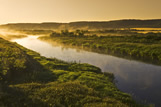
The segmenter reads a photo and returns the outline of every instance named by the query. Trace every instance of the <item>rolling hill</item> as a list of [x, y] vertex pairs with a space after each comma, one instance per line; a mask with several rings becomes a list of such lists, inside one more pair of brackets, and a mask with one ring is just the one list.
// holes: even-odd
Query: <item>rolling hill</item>
[[0, 28], [6, 28], [20, 30], [37, 30], [44, 29], [48, 30], [57, 29], [78, 29], [83, 28], [94, 29], [98, 29], [115, 28], [161, 28], [161, 19], [142, 20], [131, 19], [121, 20], [105, 21], [95, 21], [91, 22], [85, 21], [78, 22], [62, 23], [49, 22], [39, 23], [11, 23], [3, 25], [0, 26]]

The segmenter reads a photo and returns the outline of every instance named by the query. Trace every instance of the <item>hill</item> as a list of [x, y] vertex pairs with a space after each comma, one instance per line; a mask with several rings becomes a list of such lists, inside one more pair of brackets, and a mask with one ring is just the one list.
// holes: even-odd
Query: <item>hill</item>
[[105, 107], [109, 106], [114, 107], [120, 106], [124, 107], [135, 106], [135, 107], [139, 106], [131, 97], [131, 96], [118, 90], [113, 81], [113, 75], [109, 73], [102, 73], [100, 69], [94, 66], [87, 64], [73, 63], [69, 63], [55, 59], [51, 59], [40, 56], [39, 54], [33, 51], [27, 49], [15, 43], [12, 43], [0, 38], [0, 107], [43, 107], [68, 107], [66, 106], [75, 107], [91, 107], [95, 106], [100, 107]]
[[20, 30], [39, 30], [43, 29], [47, 30], [60, 29], [78, 29], [83, 28], [94, 29], [98, 29], [115, 28], [161, 28], [161, 19], [144, 20], [137, 20], [133, 19], [131, 20], [122, 20], [106, 21], [99, 22], [97, 21], [91, 22], [85, 21], [79, 22], [63, 23], [53, 23], [55, 22], [48, 23], [50, 22], [46, 23], [13, 23], [2, 25], [1, 24], [0, 28], [6, 28]]

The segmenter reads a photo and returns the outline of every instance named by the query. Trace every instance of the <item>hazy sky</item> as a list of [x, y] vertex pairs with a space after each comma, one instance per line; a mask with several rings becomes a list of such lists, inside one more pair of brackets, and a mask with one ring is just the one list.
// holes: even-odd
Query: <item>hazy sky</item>
[[161, 0], [0, 0], [0, 24], [8, 23], [12, 23], [19, 22], [19, 23], [24, 22], [62, 22], [81, 21], [103, 21], [119, 19], [150, 19], [154, 18], [157, 19], [161, 18]]

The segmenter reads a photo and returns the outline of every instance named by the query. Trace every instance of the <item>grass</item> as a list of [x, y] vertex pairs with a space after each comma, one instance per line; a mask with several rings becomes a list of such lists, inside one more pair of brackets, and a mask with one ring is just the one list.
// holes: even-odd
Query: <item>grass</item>
[[74, 32], [70, 32], [66, 31], [65, 33], [64, 31], [61, 33], [54, 33], [49, 36], [40, 37], [41, 40], [48, 40], [62, 44], [66, 46], [75, 47], [76, 47], [92, 51], [106, 54], [110, 54], [118, 56], [127, 58], [134, 59], [150, 63], [157, 64], [161, 65], [161, 33], [156, 33], [138, 34], [134, 34], [131, 36], [102, 36], [98, 37], [97, 35], [89, 36], [82, 34], [81, 34]]
[[100, 107], [114, 107], [145, 106], [136, 103], [129, 94], [124, 93], [118, 90], [113, 82], [114, 76], [110, 73], [102, 73], [100, 69], [94, 66], [88, 64], [70, 63], [65, 62], [54, 58], [52, 59], [46, 58], [41, 56], [37, 53], [33, 51], [27, 49], [15, 43], [9, 42], [0, 38], [0, 106], [5, 107], [31, 107], [35, 106], [42, 107], [68, 107], [66, 106], [73, 107], [91, 106]]

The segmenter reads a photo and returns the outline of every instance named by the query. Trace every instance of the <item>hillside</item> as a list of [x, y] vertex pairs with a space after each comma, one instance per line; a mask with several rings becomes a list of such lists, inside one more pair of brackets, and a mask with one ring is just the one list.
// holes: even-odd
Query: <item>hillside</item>
[[118, 90], [113, 81], [113, 74], [107, 73], [102, 73], [100, 69], [94, 66], [87, 64], [68, 63], [57, 59], [49, 59], [41, 56], [37, 53], [27, 49], [15, 43], [12, 43], [0, 38], [0, 107], [24, 107], [22, 106], [30, 107], [36, 106], [43, 107], [65, 107], [69, 106], [78, 107], [86, 106], [84, 107], [95, 106], [101, 107], [114, 106], [112, 107], [120, 106], [124, 107], [133, 106], [140, 106], [134, 102], [131, 96]]
[[92, 29], [97, 29], [114, 28], [161, 28], [161, 19], [145, 20], [136, 20], [132, 19], [134, 20], [120, 20], [108, 21], [96, 22], [98, 21], [90, 22], [86, 21], [80, 22], [62, 23], [52, 23], [54, 22], [48, 23], [12, 23], [4, 25], [1, 25], [0, 28], [6, 28], [20, 30], [37, 30], [44, 29], [48, 30], [57, 29], [72, 29], [70, 28], [75, 29], [85, 28]]

